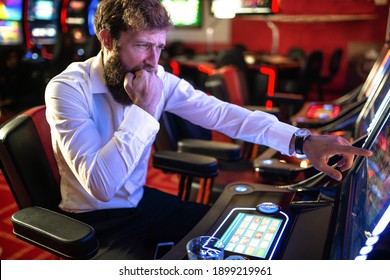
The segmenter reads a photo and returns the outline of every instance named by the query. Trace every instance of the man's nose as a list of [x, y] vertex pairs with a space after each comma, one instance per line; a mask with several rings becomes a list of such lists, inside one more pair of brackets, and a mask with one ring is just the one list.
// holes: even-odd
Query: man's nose
[[146, 63], [153, 66], [154, 67], [155, 67], [159, 64], [158, 63], [161, 53], [161, 49], [157, 47], [151, 47], [148, 51], [148, 53], [145, 59], [145, 63]]

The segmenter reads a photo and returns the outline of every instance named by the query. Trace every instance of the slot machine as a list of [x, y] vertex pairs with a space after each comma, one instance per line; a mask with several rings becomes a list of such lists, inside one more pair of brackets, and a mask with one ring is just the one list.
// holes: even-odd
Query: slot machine
[[[379, 89], [388, 87], [387, 81], [382, 78], [386, 76], [390, 69], [390, 48], [387, 42], [383, 47], [380, 54], [364, 84], [353, 91], [348, 95], [353, 95], [358, 99], [354, 101], [351, 97], [350, 103], [347, 102], [346, 96], [341, 97], [338, 103], [318, 106], [311, 106], [317, 110], [307, 111], [319, 115], [323, 114], [327, 116], [337, 108], [343, 107], [336, 117], [321, 125], [316, 128], [311, 128], [312, 132], [316, 134], [336, 134], [352, 141], [359, 138], [367, 132], [368, 126], [374, 115], [374, 113], [385, 96], [378, 95], [378, 93], [387, 94]], [[307, 168], [311, 165], [304, 156], [298, 155], [291, 157], [286, 156], [272, 149], [268, 149], [256, 158], [253, 163], [254, 168], [258, 174], [266, 180], [269, 178], [274, 181], [278, 178], [291, 183], [299, 174], [306, 173], [304, 177], [309, 177], [316, 171], [312, 168]], [[340, 104], [343, 99], [346, 104]]]
[[23, 34], [22, 20], [23, 16], [23, 0], [0, 0], [0, 45], [2, 50], [6, 48], [14, 48], [23, 45], [24, 41]]
[[370, 110], [374, 117], [364, 120], [369, 123], [367, 131], [354, 145], [371, 150], [374, 154], [369, 157], [357, 157], [350, 170], [346, 171], [341, 181], [337, 182], [320, 172], [309, 178], [294, 184], [279, 185], [279, 186], [238, 182], [227, 185], [204, 218], [170, 251], [165, 255], [163, 259], [187, 259], [186, 243], [196, 236], [206, 235], [218, 237], [222, 240], [225, 252], [225, 258], [246, 260], [251, 259], [313, 260], [328, 259], [389, 259], [390, 255], [389, 235], [390, 209], [390, 72], [386, 71], [379, 75], [381, 86], [377, 87], [375, 95], [378, 99], [370, 102], [373, 106]]
[[94, 17], [99, 1], [99, 0], [84, 1], [78, 0], [66, 0], [64, 4], [66, 11], [65, 26], [63, 32], [69, 41], [68, 44], [72, 45], [71, 50], [73, 52], [72, 56], [72, 60], [84, 60], [92, 56], [97, 54], [100, 45], [95, 35], [93, 24]]
[[60, 14], [61, 0], [29, 0], [25, 2], [25, 7], [26, 19], [25, 17], [26, 42], [28, 50], [26, 54], [26, 59], [37, 62], [38, 63], [52, 59], [56, 47], [58, 46], [57, 41], [60, 31]]
[[50, 66], [51, 77], [52, 77], [64, 70], [70, 63], [77, 61], [82, 61], [92, 56], [97, 54], [100, 49], [100, 44], [95, 35], [93, 24], [94, 16], [99, 0], [93, 0], [89, 1], [81, 0], [63, 0], [60, 13], [60, 25], [61, 31], [58, 37], [58, 44]]
[[61, 0], [26, 0], [24, 6], [24, 23], [26, 47], [26, 52], [24, 56], [24, 63], [28, 69], [25, 77], [28, 87], [26, 91], [24, 100], [31, 106], [43, 103], [44, 95], [44, 91], [47, 83], [51, 77], [50, 63], [58, 50], [59, 44], [58, 39], [60, 35], [60, 16]]

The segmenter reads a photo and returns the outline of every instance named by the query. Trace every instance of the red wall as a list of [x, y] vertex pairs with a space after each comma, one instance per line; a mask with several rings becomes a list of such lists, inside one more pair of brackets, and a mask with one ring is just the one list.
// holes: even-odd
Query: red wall
[[[385, 5], [376, 5], [373, 0], [279, 0], [280, 6], [280, 11], [278, 17], [284, 15], [293, 17], [293, 19], [302, 19], [302, 22], [287, 22], [275, 21], [280, 33], [279, 54], [286, 54], [288, 49], [292, 47], [298, 46], [304, 49], [307, 53], [315, 49], [322, 50], [324, 54], [324, 70], [331, 52], [336, 48], [342, 48], [345, 52], [339, 73], [330, 86], [330, 88], [341, 93], [345, 91], [348, 83], [347, 78], [347, 69], [350, 69], [348, 58], [350, 55], [351, 46], [361, 43], [370, 42], [381, 44], [385, 41], [389, 7], [389, 2]], [[214, 49], [217, 50], [227, 48], [235, 44], [245, 44], [250, 51], [261, 51], [270, 52], [272, 45], [272, 34], [270, 29], [264, 20], [256, 16], [238, 16], [231, 21], [231, 40], [230, 45], [220, 44], [215, 44]], [[370, 15], [375, 17], [375, 19], [365, 20], [350, 20], [305, 22], [308, 18], [303, 15], [307, 15], [312, 18], [313, 15], [318, 15], [318, 19], [323, 19], [324, 16], [343, 15]], [[193, 48], [199, 53], [206, 52], [205, 44], [196, 44], [189, 43], [188, 45]]]
[[[387, 19], [389, 8], [389, 3], [385, 6], [377, 6], [373, 1], [361, 0], [282, 0], [280, 3], [280, 15], [294, 16], [295, 19], [299, 18], [305, 21], [304, 15], [318, 15], [318, 19], [328, 16], [337, 15], [373, 15], [376, 19], [362, 20], [298, 22], [285, 22], [275, 21], [276, 26], [278, 27], [280, 36], [279, 49], [279, 54], [285, 54], [290, 47], [298, 46], [304, 49], [307, 53], [315, 49], [322, 50], [324, 54], [324, 60], [325, 66], [332, 51], [336, 48], [342, 48], [344, 51], [344, 57], [339, 74], [332, 84], [333, 88], [344, 92], [347, 83], [346, 78], [348, 52], [351, 42], [377, 42], [381, 43], [385, 42]], [[255, 17], [252, 18], [248, 17], [237, 17], [232, 20], [232, 34], [231, 36], [232, 44], [238, 43], [246, 45], [250, 51], [262, 51], [271, 52], [271, 47], [272, 33], [265, 21]]]
[[[304, 20], [303, 15], [318, 15], [318, 18], [328, 15], [372, 15], [378, 18], [371, 20], [360, 20], [328, 22], [275, 22], [279, 29], [280, 35], [280, 53], [285, 53], [290, 46], [300, 46], [309, 51], [315, 49], [331, 49], [345, 46], [351, 41], [385, 41], [388, 6], [376, 6], [373, 1], [361, 0], [297, 0], [293, 1], [287, 0], [282, 0], [280, 6], [280, 15], [300, 17]], [[270, 50], [271, 32], [266, 23], [255, 16], [251, 19], [248, 17], [237, 17], [232, 20], [232, 43], [240, 42], [247, 45], [250, 50]]]

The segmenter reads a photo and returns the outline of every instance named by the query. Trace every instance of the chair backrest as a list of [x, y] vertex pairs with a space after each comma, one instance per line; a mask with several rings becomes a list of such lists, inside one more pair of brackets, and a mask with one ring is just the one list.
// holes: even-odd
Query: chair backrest
[[57, 164], [54, 155], [51, 142], [50, 129], [45, 116], [46, 107], [44, 105], [32, 108], [19, 114], [1, 126], [0, 131], [0, 159], [1, 169], [16, 201], [20, 209], [27, 207], [34, 206], [39, 206], [53, 210], [58, 210], [58, 205], [61, 198], [59, 184], [60, 177]]
[[[233, 70], [229, 70], [227, 74], [232, 76], [235, 75], [239, 78], [234, 78], [233, 82], [239, 81], [241, 90], [242, 102], [238, 103], [233, 100], [228, 101], [238, 105], [249, 105], [258, 100], [258, 95], [262, 93], [258, 92], [259, 88], [256, 86], [255, 88], [255, 75], [257, 71], [250, 69], [245, 59], [245, 54], [243, 49], [236, 46], [235, 48], [224, 50], [218, 53], [215, 63], [215, 69], [218, 70], [225, 67], [229, 67], [234, 66], [236, 70], [237, 74], [232, 74]], [[232, 98], [231, 94], [229, 98]]]
[[295, 92], [305, 95], [307, 98], [307, 95], [310, 91], [313, 85], [319, 78], [322, 70], [323, 62], [323, 55], [322, 51], [315, 50], [309, 53], [306, 57], [300, 71], [300, 75], [294, 89]]
[[315, 50], [308, 54], [304, 61], [304, 63], [301, 69], [302, 74], [301, 79], [303, 79], [307, 81], [315, 81], [320, 75], [322, 70], [323, 60], [323, 55], [322, 51]]
[[244, 75], [240, 69], [233, 65], [228, 65], [217, 69], [211, 74], [206, 84], [206, 88], [210, 94], [214, 95], [224, 101], [235, 104], [241, 106], [249, 105], [250, 101], [246, 79]]
[[339, 70], [343, 53], [343, 50], [339, 48], [339, 49], [334, 50], [334, 51], [331, 56], [329, 62], [329, 75], [333, 76], [336, 75]]
[[290, 59], [299, 61], [300, 60], [304, 60], [305, 58], [305, 52], [302, 48], [298, 47], [291, 47], [288, 51], [287, 55]]
[[215, 62], [215, 68], [217, 69], [226, 66], [233, 65], [235, 66], [242, 71], [245, 75], [248, 73], [249, 69], [247, 64], [245, 60], [244, 53], [243, 51], [237, 48], [232, 48], [234, 49], [229, 49], [219, 52]]

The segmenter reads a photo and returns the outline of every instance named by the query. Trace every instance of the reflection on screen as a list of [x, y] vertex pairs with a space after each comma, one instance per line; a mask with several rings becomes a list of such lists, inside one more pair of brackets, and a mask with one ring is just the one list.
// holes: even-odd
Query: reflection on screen
[[354, 202], [352, 217], [352, 250], [352, 254], [355, 256], [362, 253], [361, 249], [366, 244], [368, 239], [380, 235], [381, 231], [377, 227], [382, 218], [386, 218], [384, 214], [390, 206], [390, 118], [388, 118], [382, 129], [376, 138], [370, 150], [373, 151], [373, 156], [366, 158], [357, 176], [356, 183], [357, 191]]
[[365, 207], [366, 217], [366, 224], [368, 229], [372, 229], [378, 221], [378, 220], [386, 209], [390, 202], [389, 198], [390, 194], [390, 126], [386, 126], [382, 132], [378, 136], [372, 150], [374, 153], [371, 157], [367, 158], [367, 172], [368, 180], [367, 199]]
[[229, 251], [233, 253], [237, 253], [260, 258], [265, 258], [270, 249], [273, 242], [282, 224], [282, 219], [269, 216], [265, 216], [243, 213], [239, 213], [223, 235], [222, 234], [221, 240], [225, 246], [225, 251]]
[[[389, 91], [390, 85], [390, 79], [386, 76], [385, 79], [381, 84], [375, 94], [373, 93], [366, 102], [361, 112], [357, 121], [356, 133], [358, 136], [363, 134], [367, 132], [372, 120], [385, 98]], [[389, 59], [386, 64], [387, 66], [386, 70], [387, 76], [390, 66], [390, 55]], [[389, 53], [390, 54], [390, 50]]]

